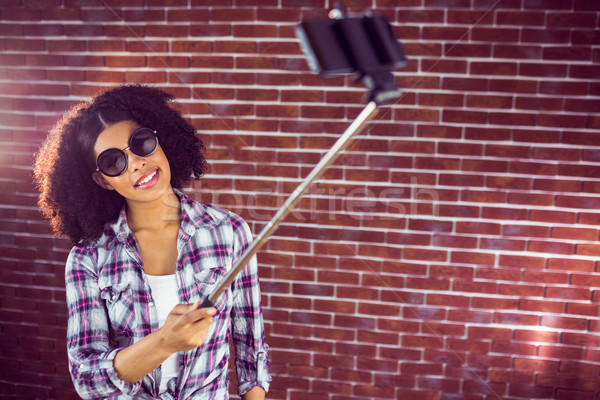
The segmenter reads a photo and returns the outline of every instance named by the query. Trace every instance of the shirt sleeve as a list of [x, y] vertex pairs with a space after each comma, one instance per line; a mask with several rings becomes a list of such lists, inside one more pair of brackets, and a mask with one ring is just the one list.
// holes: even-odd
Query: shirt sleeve
[[[268, 347], [266, 343], [262, 313], [261, 300], [256, 256], [254, 256], [236, 278], [232, 285], [233, 296], [232, 317], [232, 330], [235, 353], [235, 361], [238, 383], [238, 392], [241, 396], [256, 386], [261, 386], [264, 390], [268, 391], [271, 380], [268, 370]], [[240, 218], [233, 222], [234, 238], [234, 263], [249, 246], [252, 239], [250, 229], [245, 221]]]
[[140, 389], [141, 383], [129, 383], [119, 379], [113, 365], [113, 361], [116, 353], [123, 348], [111, 343], [108, 317], [100, 291], [96, 266], [95, 249], [88, 247], [75, 247], [70, 253], [67, 261], [65, 277], [68, 312], [67, 345], [69, 369], [75, 388], [80, 396], [84, 399], [115, 397], [124, 394], [132, 396]]

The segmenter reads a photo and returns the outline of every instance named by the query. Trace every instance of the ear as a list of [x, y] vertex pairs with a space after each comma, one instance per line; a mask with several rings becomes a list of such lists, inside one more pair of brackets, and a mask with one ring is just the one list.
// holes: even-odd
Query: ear
[[100, 173], [96, 171], [92, 173], [92, 177], [96, 184], [97, 184], [104, 189], [109, 190], [114, 190], [114, 189], [108, 182], [101, 173]]

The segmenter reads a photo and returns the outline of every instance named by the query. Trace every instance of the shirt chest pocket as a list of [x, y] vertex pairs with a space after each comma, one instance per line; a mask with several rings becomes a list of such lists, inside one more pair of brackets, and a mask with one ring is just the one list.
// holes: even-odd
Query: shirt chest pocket
[[112, 330], [117, 333], [127, 333], [131, 331], [133, 323], [135, 322], [135, 307], [133, 289], [130, 282], [123, 282], [109, 285], [101, 289], [100, 296], [105, 302], [106, 307]]
[[[218, 266], [208, 268], [204, 269], [194, 274], [194, 282], [199, 294], [199, 298], [195, 299], [202, 301], [210, 296], [222, 282], [227, 273], [226, 267]], [[215, 305], [218, 313], [222, 312], [226, 303], [223, 298], [227, 297], [227, 291], [220, 296]]]

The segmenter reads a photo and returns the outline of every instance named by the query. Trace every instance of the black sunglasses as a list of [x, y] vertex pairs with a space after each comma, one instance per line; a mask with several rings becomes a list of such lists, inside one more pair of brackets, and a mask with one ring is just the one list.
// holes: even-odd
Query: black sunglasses
[[143, 127], [135, 130], [130, 136], [128, 142], [128, 147], [123, 149], [111, 148], [103, 151], [98, 157], [96, 161], [97, 166], [96, 170], [107, 176], [113, 177], [121, 175], [126, 171], [128, 164], [128, 158], [124, 151], [129, 149], [135, 154], [141, 157], [147, 157], [153, 154], [156, 150], [158, 146], [158, 139], [156, 135], [156, 131]]

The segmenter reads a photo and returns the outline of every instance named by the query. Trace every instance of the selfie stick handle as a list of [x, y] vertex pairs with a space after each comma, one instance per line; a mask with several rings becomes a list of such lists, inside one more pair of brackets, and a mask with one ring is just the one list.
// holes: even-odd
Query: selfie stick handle
[[235, 263], [232, 268], [223, 279], [223, 280], [210, 296], [200, 305], [200, 308], [209, 307], [213, 306], [221, 295], [229, 286], [234, 280], [237, 275], [265, 243], [306, 192], [315, 180], [317, 180], [324, 172], [325, 168], [332, 164], [342, 151], [349, 145], [350, 141], [374, 116], [377, 110], [377, 103], [371, 100], [321, 160], [304, 180], [294, 191], [238, 260]]

